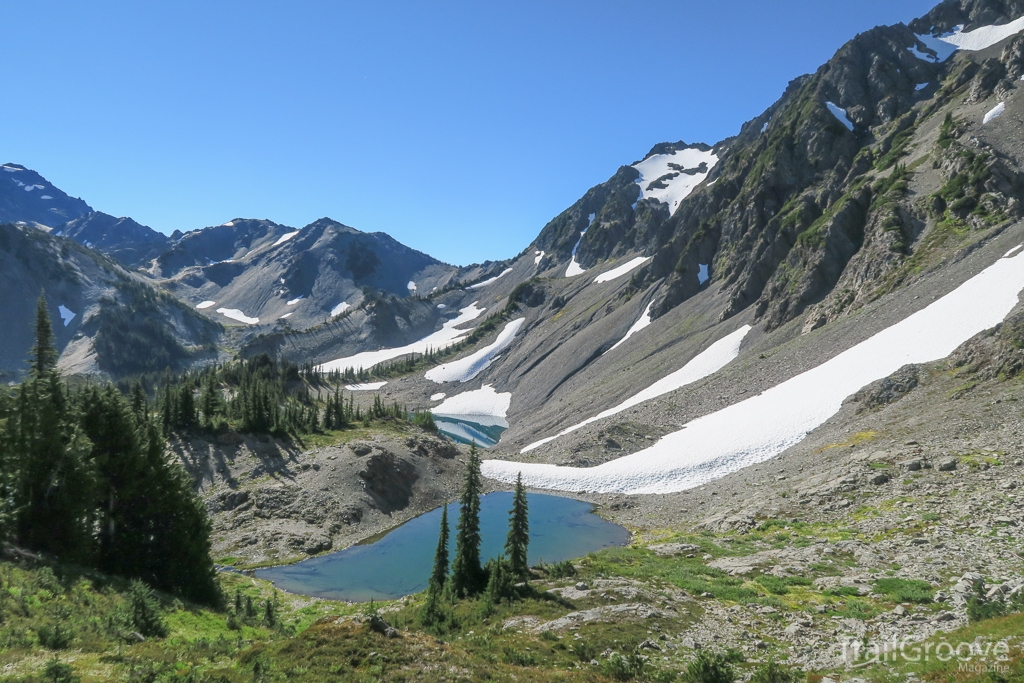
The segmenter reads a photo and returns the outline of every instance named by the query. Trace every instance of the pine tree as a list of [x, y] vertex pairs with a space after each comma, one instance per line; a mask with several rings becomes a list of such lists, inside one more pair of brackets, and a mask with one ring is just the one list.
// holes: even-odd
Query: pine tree
[[512, 510], [510, 510], [509, 527], [505, 548], [508, 557], [509, 571], [516, 581], [525, 581], [529, 579], [529, 569], [527, 560], [529, 539], [528, 508], [526, 492], [522, 482], [521, 472], [517, 478]]
[[480, 548], [481, 540], [479, 519], [481, 484], [480, 461], [475, 442], [471, 446], [460, 504], [460, 516], [457, 528], [456, 545], [451, 582], [452, 593], [457, 597], [465, 597], [474, 595], [482, 589], [483, 571], [480, 561]]
[[55, 367], [58, 357], [57, 351], [53, 345], [53, 335], [45, 295], [41, 294], [37, 301], [36, 324], [36, 343], [32, 350], [34, 360], [31, 366], [31, 372], [34, 377], [42, 377]]
[[449, 565], [448, 549], [449, 533], [447, 510], [447, 501], [442, 508], [438, 545], [435, 554], [433, 568], [429, 584], [431, 588], [435, 587], [439, 590], [443, 587], [447, 577]]

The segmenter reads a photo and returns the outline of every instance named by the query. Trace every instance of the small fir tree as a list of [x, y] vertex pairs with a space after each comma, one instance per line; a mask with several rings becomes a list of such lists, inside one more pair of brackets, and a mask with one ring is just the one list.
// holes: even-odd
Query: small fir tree
[[512, 509], [510, 510], [509, 529], [505, 547], [505, 551], [508, 557], [509, 572], [516, 581], [525, 581], [529, 579], [529, 572], [527, 556], [529, 540], [528, 505], [525, 488], [522, 482], [521, 473], [518, 473]]
[[482, 589], [483, 572], [480, 561], [480, 550], [481, 538], [479, 521], [481, 484], [480, 461], [475, 442], [471, 443], [460, 504], [460, 517], [457, 527], [455, 555], [452, 569], [451, 588], [455, 597], [468, 597], [476, 594]]

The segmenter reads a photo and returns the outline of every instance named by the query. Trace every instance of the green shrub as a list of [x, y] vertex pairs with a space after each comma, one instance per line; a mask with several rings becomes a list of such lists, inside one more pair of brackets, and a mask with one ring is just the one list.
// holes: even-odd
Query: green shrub
[[45, 624], [37, 628], [37, 634], [40, 644], [45, 648], [51, 650], [63, 650], [69, 647], [75, 635], [70, 628], [60, 623], [55, 624]]
[[617, 681], [628, 681], [642, 676], [646, 665], [646, 660], [643, 656], [635, 654], [623, 655], [616, 653], [611, 653], [613, 654], [601, 663], [601, 672], [606, 676]]
[[535, 666], [537, 663], [537, 658], [531, 653], [527, 653], [510, 646], [505, 646], [503, 649], [502, 662], [509, 664], [524, 667]]
[[549, 576], [556, 579], [576, 576], [577, 572], [575, 567], [571, 561], [566, 560], [564, 561], [545, 566], [545, 568]]
[[690, 662], [682, 676], [682, 680], [686, 683], [734, 683], [736, 676], [733, 668], [722, 654], [700, 651], [694, 660]]
[[750, 683], [797, 683], [800, 677], [798, 672], [790, 668], [780, 665], [773, 659], [769, 659], [768, 661], [759, 666], [750, 679]]
[[886, 595], [896, 602], [910, 602], [922, 604], [931, 603], [934, 589], [928, 582], [917, 580], [911, 580], [896, 578], [884, 578], [875, 581], [875, 590]]

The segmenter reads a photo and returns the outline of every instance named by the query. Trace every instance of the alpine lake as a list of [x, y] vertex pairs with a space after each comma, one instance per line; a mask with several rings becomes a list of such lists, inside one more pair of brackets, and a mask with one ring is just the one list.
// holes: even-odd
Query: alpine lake
[[[441, 507], [419, 516], [392, 530], [340, 551], [292, 564], [257, 570], [255, 575], [288, 592], [335, 600], [358, 602], [394, 599], [424, 590], [427, 586], [439, 535]], [[567, 497], [534, 493], [528, 493], [530, 537], [528, 558], [531, 565], [541, 562], [552, 563], [580, 557], [603, 548], [627, 544], [631, 535], [627, 530], [596, 515], [591, 504]], [[482, 540], [481, 557], [483, 561], [501, 555], [507, 534], [509, 513], [513, 497], [512, 492], [494, 492], [481, 497], [480, 519]], [[457, 502], [448, 505], [450, 533], [449, 557], [454, 554], [454, 540], [459, 511]]]

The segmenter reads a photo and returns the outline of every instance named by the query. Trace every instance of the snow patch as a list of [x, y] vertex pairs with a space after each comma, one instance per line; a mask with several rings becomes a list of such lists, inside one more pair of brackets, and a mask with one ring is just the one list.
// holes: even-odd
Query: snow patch
[[440, 392], [434, 394], [430, 396], [430, 400], [433, 401], [438, 401], [443, 399], [447, 396], [444, 392]]
[[59, 314], [62, 320], [65, 327], [76, 317], [76, 313], [75, 313], [63, 305], [59, 305], [58, 308]]
[[417, 286], [415, 282], [411, 281], [410, 280], [407, 284], [407, 289], [411, 292], [416, 292], [417, 290]]
[[246, 315], [241, 311], [237, 309], [217, 308], [216, 312], [221, 314], [228, 318], [251, 325], [259, 323], [259, 317], [254, 318]]
[[474, 290], [483, 288], [496, 281], [506, 275], [512, 272], [513, 268], [506, 268], [503, 272], [496, 276], [489, 279], [473, 285], [469, 286], [469, 289]]
[[446, 304], [441, 303], [443, 304], [438, 304], [437, 307], [438, 309], [442, 309], [442, 310], [446, 308]]
[[624, 337], [605, 352], [605, 354], [609, 353], [619, 346], [627, 341], [633, 335], [650, 325], [652, 321], [650, 315], [650, 311], [653, 305], [652, 301], [646, 308], [644, 312], [641, 316], [627, 332]]
[[1024, 244], [1017, 246], [1013, 248], [1004, 255], [1003, 258], [1007, 258], [1011, 256], [1019, 250], [1023, 249], [1024, 248]]
[[520, 453], [526, 453], [551, 440], [570, 433], [599, 420], [615, 415], [644, 402], [676, 390], [710, 375], [722, 368], [738, 356], [742, 341], [752, 327], [746, 325], [716, 342], [692, 359], [680, 369], [656, 382], [646, 389], [629, 398], [622, 403], [562, 431], [555, 436], [526, 446]]
[[988, 123], [1002, 115], [1005, 111], [1005, 102], [1001, 102], [998, 104], [983, 117], [983, 125]]
[[828, 100], [825, 104], [829, 110], [848, 130], [853, 131], [854, 129], [854, 124], [850, 120], [845, 109], [842, 108]]
[[298, 297], [288, 301], [287, 304], [289, 306], [295, 305], [305, 298], [304, 295], [302, 295]]
[[207, 300], [200, 303], [196, 306], [197, 309], [202, 310], [216, 305], [215, 301]]
[[[505, 418], [510, 407], [512, 393], [499, 393], [490, 385], [484, 385], [481, 389], [465, 392], [447, 399], [442, 403], [431, 410], [434, 415], [457, 416], [463, 417], [468, 416]], [[481, 420], [472, 420], [481, 424], [487, 424]]]
[[279, 316], [279, 319], [286, 319], [293, 315], [295, 311], [292, 311]]
[[521, 470], [525, 485], [570, 491], [620, 492], [635, 494], [667, 493], [690, 489], [750, 465], [770, 459], [798, 443], [840, 410], [844, 399], [869, 383], [885, 377], [907, 364], [929, 362], [944, 358], [969, 338], [999, 323], [1018, 303], [1024, 284], [1024, 252], [1015, 257], [1002, 259], [930, 305], [820, 365], [747, 400], [695, 420], [642, 451], [589, 469], [495, 461], [483, 462], [483, 475], [510, 483]]
[[302, 230], [287, 233], [280, 237], [271, 247], [272, 248], [279, 246], [287, 242], [297, 236]]
[[352, 307], [346, 302], [342, 302], [332, 308], [330, 313], [331, 317], [337, 316]]
[[928, 56], [914, 48], [910, 48], [911, 52], [916, 56], [926, 61], [937, 62], [944, 62], [958, 50], [971, 51], [980, 51], [992, 46], [1024, 30], [1024, 16], [1004, 25], [990, 25], [981, 27], [969, 32], [963, 32], [964, 25], [955, 26], [949, 33], [934, 36], [928, 35], [918, 35], [917, 39], [936, 54]]
[[593, 281], [596, 283], [602, 283], [611, 281], [627, 274], [631, 271], [639, 267], [652, 259], [652, 257], [637, 257], [616, 268], [601, 274]]
[[445, 323], [442, 329], [406, 346], [369, 351], [333, 360], [318, 366], [316, 369], [321, 372], [367, 369], [380, 363], [413, 353], [424, 353], [429, 350], [441, 350], [462, 341], [472, 330], [455, 329], [475, 319], [486, 311], [476, 306], [478, 302], [474, 302], [461, 310], [459, 316]]
[[222, 224], [221, 225], [223, 226], [230, 227], [234, 226], [234, 222], [233, 221], [229, 221]]
[[[565, 277], [573, 277], [587, 271], [580, 266], [576, 260], [576, 254], [578, 249], [587, 230], [583, 230], [580, 235], [580, 237], [573, 249], [570, 264], [569, 264], [565, 273]], [[591, 214], [590, 216], [591, 224], [595, 214]]]
[[705, 180], [719, 160], [712, 150], [704, 151], [694, 148], [686, 148], [667, 154], [653, 155], [633, 166], [641, 173], [636, 182], [641, 188], [641, 199], [655, 199], [668, 205], [670, 213], [674, 213], [680, 202], [688, 196], [699, 184]]
[[476, 377], [494, 362], [500, 353], [510, 346], [515, 335], [525, 321], [525, 318], [519, 318], [508, 323], [492, 344], [464, 358], [440, 365], [426, 372], [425, 377], [435, 383], [456, 382], [467, 382]]
[[11, 173], [21, 171], [22, 169], [9, 166], [4, 164], [3, 168], [5, 171]]
[[698, 275], [698, 281], [700, 285], [702, 285], [709, 280], [709, 264], [698, 264], [699, 268]]
[[927, 83], [922, 83], [917, 85], [915, 89], [919, 91], [923, 90], [929, 86], [931, 84], [926, 82]]
[[344, 387], [350, 391], [374, 391], [378, 390], [387, 384], [387, 381], [378, 381], [380, 382], [352, 384]]
[[53, 199], [53, 197], [49, 195], [42, 195], [41, 194], [40, 199], [44, 200], [48, 200]]
[[760, 131], [762, 134], [766, 132], [769, 126], [770, 120], [765, 122]]
[[535, 265], [539, 265], [543, 259], [545, 255], [545, 251], [535, 251], [535, 257], [534, 261]]

